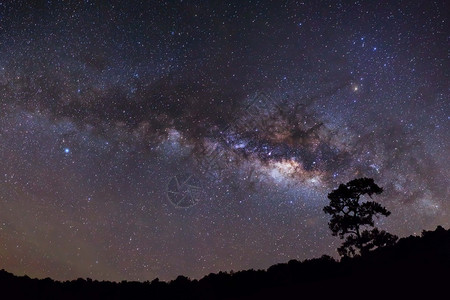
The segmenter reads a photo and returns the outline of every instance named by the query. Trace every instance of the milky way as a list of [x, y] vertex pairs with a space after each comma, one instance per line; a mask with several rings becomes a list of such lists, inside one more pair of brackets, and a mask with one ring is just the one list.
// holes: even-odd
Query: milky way
[[450, 227], [449, 181], [450, 127], [448, 29], [450, 7], [443, 1], [311, 1], [84, 1], [5, 1], [0, 4], [0, 267], [17, 274], [66, 280], [84, 277], [106, 280], [170, 280], [181, 274], [197, 279], [211, 272], [266, 268], [275, 263], [335, 254], [339, 241], [331, 236], [322, 208], [327, 204], [327, 194], [339, 184], [360, 177], [372, 177], [385, 191], [375, 198], [392, 212], [391, 217], [378, 220], [378, 226], [402, 237], [441, 225]]

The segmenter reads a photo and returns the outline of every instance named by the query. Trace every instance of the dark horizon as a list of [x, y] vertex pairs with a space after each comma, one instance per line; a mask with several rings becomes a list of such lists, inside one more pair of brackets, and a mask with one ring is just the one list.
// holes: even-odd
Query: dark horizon
[[240, 270], [236, 272], [221, 272], [207, 275], [199, 280], [193, 280], [181, 275], [168, 283], [155, 279], [151, 281], [139, 282], [126, 281], [110, 282], [79, 278], [75, 280], [62, 282], [54, 281], [50, 278], [35, 280], [28, 277], [18, 277], [0, 269], [0, 287], [3, 295], [11, 296], [15, 299], [47, 299], [51, 297], [58, 299], [128, 299], [147, 297], [154, 299], [247, 299], [269, 299], [298, 296], [307, 297], [335, 297], [349, 299], [360, 299], [362, 294], [367, 299], [376, 299], [381, 296], [426, 297], [440, 296], [445, 291], [448, 277], [450, 242], [450, 231], [439, 226], [433, 231], [423, 231], [420, 237], [412, 236], [401, 239], [393, 245], [376, 249], [354, 258], [344, 258], [339, 262], [328, 256], [302, 261], [291, 260], [287, 263], [280, 263], [272, 266], [266, 270]]
[[[237, 273], [248, 272], [267, 272], [270, 270], [294, 264], [302, 264], [317, 261], [323, 261], [337, 263], [346, 263], [356, 261], [356, 265], [362, 259], [364, 260], [368, 258], [374, 263], [380, 262], [384, 260], [394, 263], [398, 263], [398, 261], [392, 259], [393, 253], [410, 250], [417, 255], [421, 255], [423, 259], [427, 259], [426, 252], [430, 250], [431, 245], [435, 245], [441, 243], [444, 248], [449, 246], [450, 230], [438, 225], [435, 229], [430, 231], [424, 230], [418, 235], [411, 235], [407, 237], [402, 237], [393, 245], [387, 247], [379, 248], [362, 256], [350, 257], [333, 257], [325, 254], [320, 256], [306, 259], [302, 261], [298, 261], [293, 259], [285, 262], [279, 262], [266, 268], [235, 270], [221, 270], [207, 274], [199, 278], [193, 278], [180, 274], [169, 280], [162, 280], [158, 277], [136, 281], [133, 280], [129, 282], [150, 283], [169, 283], [186, 279], [192, 282], [199, 281], [222, 274], [227, 274], [227, 276], [231, 276]], [[42, 281], [43, 280], [51, 280], [60, 283], [82, 280], [86, 282], [103, 282], [120, 283], [127, 282], [127, 280], [110, 281], [106, 280], [100, 280], [88, 277], [82, 277], [65, 280], [58, 280], [48, 277], [43, 278], [31, 277], [26, 274], [21, 275], [11, 273], [4, 269], [0, 269], [2, 271], [10, 274], [15, 277]], [[433, 237], [432, 243], [424, 241], [424, 237], [428, 238]], [[440, 255], [439, 259], [448, 259], [448, 257]], [[438, 250], [441, 255], [446, 248]], [[408, 247], [415, 246], [411, 249], [407, 249], [406, 244]], [[419, 247], [426, 248], [425, 252], [424, 250]]]
[[450, 228], [450, 121], [448, 37], [449, 1], [236, 1], [70, 1], [6, 1], [0, 2], [0, 241], [0, 268], [16, 274], [63, 280], [87, 277], [100, 280], [170, 280], [181, 274], [194, 278], [221, 271], [267, 268], [277, 263], [329, 255], [337, 258], [341, 239], [332, 236], [328, 226], [331, 217], [323, 212], [329, 193], [343, 183], [362, 177], [372, 178], [384, 191], [373, 198], [392, 214], [377, 220], [374, 226], [401, 238], [440, 226]]

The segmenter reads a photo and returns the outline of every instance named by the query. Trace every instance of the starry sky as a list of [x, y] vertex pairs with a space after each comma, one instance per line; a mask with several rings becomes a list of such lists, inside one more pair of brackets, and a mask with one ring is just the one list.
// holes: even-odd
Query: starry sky
[[441, 225], [450, 227], [449, 179], [450, 175], [449, 2], [440, 1], [104, 1], [0, 1], [0, 267], [18, 275], [63, 280], [85, 277], [102, 280], [170, 280], [181, 274], [197, 279], [211, 272], [266, 268], [273, 264], [335, 254], [340, 241], [331, 236], [322, 208], [328, 204], [327, 194], [340, 184], [359, 177], [372, 177], [385, 191], [375, 198], [392, 212], [391, 216], [376, 221], [378, 226], [402, 237]]

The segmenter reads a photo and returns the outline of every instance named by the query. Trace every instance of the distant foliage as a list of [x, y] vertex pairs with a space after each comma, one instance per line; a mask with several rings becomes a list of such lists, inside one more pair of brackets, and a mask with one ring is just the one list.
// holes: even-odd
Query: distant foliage
[[[401, 239], [392, 247], [380, 247], [362, 256], [338, 261], [325, 255], [320, 258], [306, 260], [302, 262], [295, 260], [270, 266], [266, 271], [253, 269], [241, 271], [212, 273], [198, 280], [180, 276], [169, 282], [158, 280], [139, 282], [130, 281], [112, 282], [80, 278], [76, 280], [60, 282], [48, 278], [39, 280], [24, 276], [17, 276], [0, 269], [0, 299], [62, 299], [67, 300], [112, 299], [205, 300], [252, 299], [299, 299], [301, 294], [301, 299], [354, 299], [369, 298], [379, 299], [392, 298], [392, 291], [396, 290], [399, 299], [439, 299], [448, 292], [448, 270], [450, 270], [450, 231], [439, 226], [435, 231], [423, 231], [422, 237], [416, 236]], [[431, 291], [437, 291], [438, 296], [433, 296]], [[351, 294], [347, 287], [351, 284]], [[420, 288], [424, 292], [420, 296]]]
[[351, 181], [346, 184], [342, 184], [336, 189], [329, 193], [330, 204], [324, 208], [324, 212], [331, 215], [331, 219], [329, 223], [329, 227], [333, 235], [345, 239], [342, 245], [338, 249], [338, 253], [342, 256], [350, 257], [368, 252], [373, 249], [393, 244], [397, 241], [398, 237], [387, 232], [376, 228], [368, 229], [374, 226], [374, 217], [385, 216], [389, 216], [390, 212], [380, 204], [373, 201], [368, 201], [362, 202], [361, 197], [367, 194], [371, 199], [373, 194], [382, 194], [383, 189], [373, 182], [375, 181], [370, 178], [360, 178]]

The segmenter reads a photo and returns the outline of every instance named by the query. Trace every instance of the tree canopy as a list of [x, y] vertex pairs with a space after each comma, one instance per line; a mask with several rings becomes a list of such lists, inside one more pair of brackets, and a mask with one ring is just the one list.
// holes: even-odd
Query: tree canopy
[[362, 201], [361, 197], [367, 194], [372, 200], [372, 195], [377, 195], [382, 193], [383, 189], [376, 184], [372, 178], [359, 178], [351, 181], [345, 184], [340, 184], [339, 187], [327, 195], [330, 201], [328, 206], [324, 207], [324, 212], [331, 215], [331, 219], [328, 225], [333, 235], [345, 240], [338, 251], [341, 256], [354, 256], [358, 254], [362, 254], [375, 248], [393, 244], [397, 240], [397, 236], [391, 234], [383, 230], [381, 231], [376, 227], [369, 230], [370, 227], [374, 227], [374, 217], [385, 216], [389, 216], [390, 212], [379, 203], [372, 201]]

